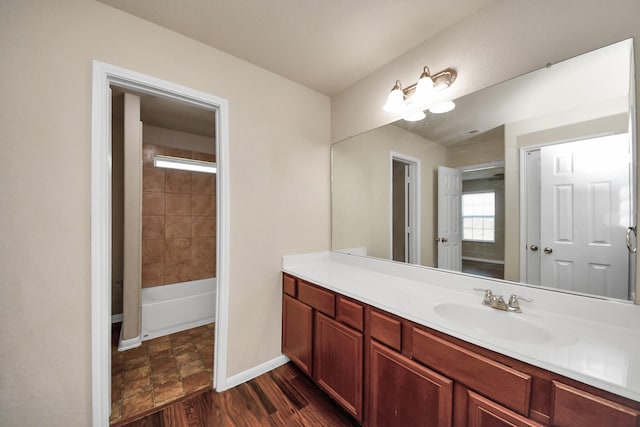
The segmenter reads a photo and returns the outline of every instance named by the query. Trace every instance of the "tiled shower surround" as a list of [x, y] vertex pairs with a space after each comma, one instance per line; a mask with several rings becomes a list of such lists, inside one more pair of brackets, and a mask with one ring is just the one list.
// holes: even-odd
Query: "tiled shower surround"
[[215, 277], [216, 243], [216, 209], [215, 174], [199, 173], [159, 168], [153, 167], [153, 157], [157, 154], [199, 160], [214, 161], [214, 155], [149, 144], [143, 144], [142, 248], [142, 287], [149, 287]]

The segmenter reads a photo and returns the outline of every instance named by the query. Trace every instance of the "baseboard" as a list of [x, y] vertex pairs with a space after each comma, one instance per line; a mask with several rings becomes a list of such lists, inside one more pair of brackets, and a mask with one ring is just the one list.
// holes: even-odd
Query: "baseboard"
[[253, 379], [278, 367], [288, 363], [290, 359], [284, 355], [280, 355], [280, 356], [247, 370], [227, 378], [225, 389], [229, 389]]
[[123, 320], [123, 314], [121, 313], [117, 314], [113, 314], [111, 317], [111, 322], [112, 324], [122, 322]]
[[120, 338], [118, 346], [118, 351], [123, 351], [135, 348], [140, 346], [141, 344], [141, 338], [142, 337], [138, 336], [133, 338], [124, 340]]

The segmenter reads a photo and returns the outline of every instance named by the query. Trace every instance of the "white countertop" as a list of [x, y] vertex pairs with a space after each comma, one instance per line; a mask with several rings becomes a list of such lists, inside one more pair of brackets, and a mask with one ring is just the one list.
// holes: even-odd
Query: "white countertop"
[[[463, 340], [582, 382], [640, 402], [640, 306], [624, 302], [573, 295], [439, 270], [334, 252], [322, 252], [313, 254], [287, 256], [283, 257], [283, 271], [346, 296]], [[491, 288], [495, 294], [503, 294], [506, 300], [512, 292], [534, 299], [531, 303], [521, 301], [522, 313], [507, 313], [482, 305], [483, 292], [474, 291], [474, 288]], [[491, 326], [487, 328], [483, 320], [488, 320]]]

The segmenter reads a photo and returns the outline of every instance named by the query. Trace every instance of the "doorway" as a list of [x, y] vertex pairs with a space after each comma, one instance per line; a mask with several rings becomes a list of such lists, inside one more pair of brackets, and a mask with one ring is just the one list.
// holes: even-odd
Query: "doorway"
[[92, 401], [93, 425], [108, 425], [110, 409], [111, 323], [111, 241], [112, 237], [111, 188], [112, 167], [111, 160], [111, 100], [110, 87], [114, 86], [195, 106], [215, 112], [216, 121], [216, 158], [218, 167], [216, 185], [216, 246], [217, 286], [214, 367], [213, 387], [220, 391], [226, 390], [227, 314], [228, 310], [229, 196], [228, 148], [228, 101], [209, 94], [94, 60], [93, 67], [92, 126], [92, 152], [91, 167], [92, 173], [91, 196], [91, 295], [92, 347]]
[[504, 229], [505, 198], [504, 183], [504, 161], [497, 161], [487, 163], [451, 168], [442, 166], [438, 166], [438, 267], [454, 271], [460, 271], [471, 274], [500, 279], [504, 278], [504, 244], [505, 240]]
[[420, 196], [419, 184], [420, 168], [420, 160], [398, 153], [391, 153], [391, 229], [391, 254], [394, 261], [413, 263], [420, 263], [420, 226], [419, 222]]
[[112, 291], [112, 312], [121, 318], [112, 327], [111, 394], [111, 425], [123, 423], [189, 395], [212, 388], [213, 372], [216, 283], [215, 134], [215, 112], [153, 95], [112, 87], [112, 277], [115, 285]]

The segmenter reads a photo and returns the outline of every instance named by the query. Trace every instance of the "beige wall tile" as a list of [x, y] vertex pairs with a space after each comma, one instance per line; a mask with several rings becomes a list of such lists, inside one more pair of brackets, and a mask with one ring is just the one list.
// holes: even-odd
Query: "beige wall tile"
[[164, 262], [158, 262], [160, 263], [143, 264], [142, 269], [142, 287], [149, 287], [161, 285], [165, 284], [164, 274], [165, 266]]
[[165, 235], [165, 216], [156, 216], [142, 215], [142, 239], [164, 239]]
[[166, 284], [170, 284], [184, 282], [191, 280], [190, 275], [190, 271], [191, 269], [189, 264], [178, 264], [176, 265], [166, 266], [165, 271], [165, 280]]
[[188, 262], [191, 258], [191, 239], [173, 239], [165, 241], [165, 263], [167, 267]]
[[165, 170], [161, 168], [151, 167], [143, 167], [143, 192], [164, 192], [165, 182]]
[[143, 198], [142, 205], [142, 215], [153, 216], [165, 215], [165, 197], [164, 193], [158, 193], [144, 192], [142, 198]]
[[215, 187], [216, 183], [215, 178], [215, 174], [197, 173], [192, 173], [192, 194], [203, 195], [211, 195], [215, 193]]
[[209, 196], [191, 195], [191, 211], [192, 215], [197, 216], [207, 216], [212, 215], [215, 211], [215, 199], [213, 196]]
[[191, 180], [192, 180], [190, 172], [174, 170], [167, 170], [165, 174], [165, 183], [164, 190], [166, 193], [170, 193], [191, 194]]
[[165, 239], [173, 239], [180, 238], [187, 239], [191, 237], [192, 231], [192, 216], [166, 216], [166, 228]]
[[191, 215], [192, 209], [191, 195], [187, 194], [166, 194], [166, 215]]
[[142, 265], [164, 262], [165, 260], [165, 243], [164, 239], [144, 239], [142, 242]]
[[215, 238], [193, 238], [192, 241], [192, 256], [194, 260], [210, 260], [215, 258], [216, 243]]
[[212, 215], [208, 216], [192, 216], [192, 232], [191, 237], [215, 237], [216, 233], [216, 217]]

